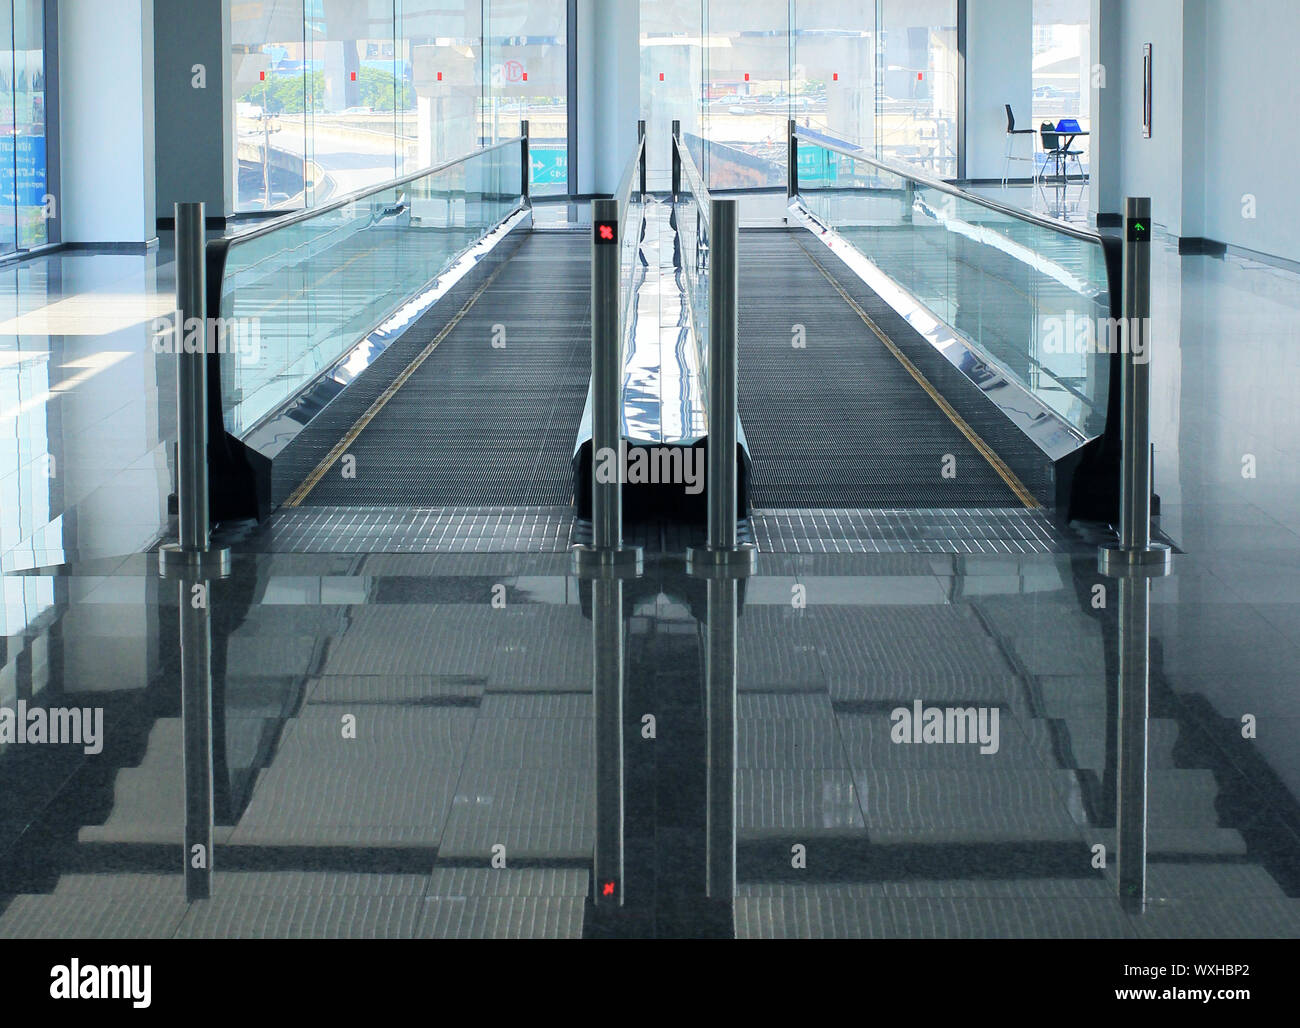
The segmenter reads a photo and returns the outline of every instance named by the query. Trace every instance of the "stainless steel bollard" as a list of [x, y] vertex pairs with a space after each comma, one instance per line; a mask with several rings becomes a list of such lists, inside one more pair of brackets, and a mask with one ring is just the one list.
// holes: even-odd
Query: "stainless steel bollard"
[[[179, 602], [183, 739], [183, 772], [185, 788], [184, 875], [187, 900], [210, 899], [213, 867], [214, 783], [214, 741], [210, 611], [207, 602], [195, 603], [195, 582], [181, 581], [179, 585]], [[210, 597], [210, 590], [204, 585], [205, 594]]]
[[692, 547], [688, 553], [688, 567], [725, 567], [738, 570], [752, 569], [756, 562], [756, 547], [738, 542], [737, 522], [738, 506], [738, 266], [739, 232], [738, 202], [734, 200], [714, 200], [710, 201], [708, 295], [709, 315], [708, 366], [709, 426], [707, 472], [707, 547]]
[[1171, 564], [1171, 548], [1150, 542], [1152, 477], [1150, 426], [1150, 332], [1151, 296], [1150, 289], [1151, 199], [1128, 197], [1125, 204], [1123, 260], [1121, 430], [1121, 482], [1119, 544], [1101, 548], [1098, 565], [1104, 574], [1119, 574], [1126, 568], [1149, 568], [1154, 575], [1166, 573]]
[[1116, 778], [1117, 886], [1121, 906], [1129, 913], [1143, 913], [1147, 897], [1148, 824], [1149, 649], [1150, 579], [1140, 575], [1127, 575], [1118, 580], [1118, 697]]
[[624, 778], [623, 696], [625, 685], [623, 631], [623, 582], [615, 577], [592, 581], [593, 678], [594, 712], [596, 825], [593, 873], [595, 906], [621, 907], [624, 902], [625, 783]]
[[706, 667], [707, 723], [706, 830], [706, 896], [730, 907], [734, 905], [736, 886], [737, 663], [738, 579], [718, 577], [707, 580]]
[[602, 198], [592, 201], [591, 339], [592, 393], [592, 546], [572, 548], [574, 562], [580, 570], [601, 567], [641, 568], [643, 556], [639, 547], [624, 547], [622, 533], [623, 436], [622, 427], [621, 251], [619, 201]]
[[[178, 541], [160, 548], [160, 567], [165, 571], [224, 572], [229, 566], [229, 549], [211, 549], [210, 542], [208, 467], [207, 347], [211, 337], [206, 313], [205, 230], [205, 205], [201, 203], [176, 203], [175, 208], [175, 235], [178, 323], [176, 334], [178, 447], [177, 452]], [[190, 353], [184, 344], [192, 326], [198, 326], [198, 346]]]

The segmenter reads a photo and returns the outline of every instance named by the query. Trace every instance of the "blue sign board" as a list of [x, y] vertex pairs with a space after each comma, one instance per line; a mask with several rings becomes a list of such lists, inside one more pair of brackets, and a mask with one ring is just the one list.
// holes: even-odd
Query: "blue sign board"
[[807, 145], [798, 147], [797, 156], [798, 175], [800, 183], [820, 183], [833, 182], [836, 176], [837, 154], [821, 147]]
[[0, 203], [25, 207], [39, 207], [43, 205], [46, 192], [46, 141], [44, 136], [28, 135], [24, 136], [0, 135]]
[[544, 149], [534, 145], [530, 147], [531, 173], [531, 182], [535, 185], [568, 185], [568, 159], [567, 148], [552, 148]]

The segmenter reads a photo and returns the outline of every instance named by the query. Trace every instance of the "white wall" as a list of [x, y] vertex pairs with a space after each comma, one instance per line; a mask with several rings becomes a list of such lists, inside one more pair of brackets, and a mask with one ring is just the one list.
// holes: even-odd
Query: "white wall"
[[[1154, 220], [1175, 235], [1182, 235], [1183, 131], [1183, 68], [1184, 60], [1182, 18], [1183, 0], [1131, 0], [1118, 5], [1122, 17], [1118, 74], [1107, 74], [1108, 88], [1119, 90], [1119, 131], [1120, 196], [1150, 196]], [[1143, 44], [1153, 43], [1153, 133], [1150, 139], [1143, 138]], [[1115, 152], [1109, 145], [1099, 158], [1106, 159]]]
[[153, 0], [59, 0], [60, 150], [62, 235], [64, 242], [143, 243], [157, 238], [155, 213]]
[[[1006, 142], [1005, 104], [1010, 103], [1015, 114], [1017, 128], [1035, 128], [1031, 116], [1032, 98], [1033, 0], [968, 0], [966, 53], [966, 177], [972, 179], [1000, 179], [1003, 171]], [[1010, 176], [1028, 178], [1032, 173], [1032, 164], [1012, 162]], [[1032, 156], [1037, 147], [1022, 139], [1017, 140], [1015, 153], [1020, 156]]]
[[[1300, 221], [1300, 195], [1295, 182], [1297, 144], [1292, 130], [1297, 95], [1294, 42], [1300, 35], [1300, 4], [1293, 0], [1095, 0], [1101, 24], [1097, 51], [1107, 71], [1107, 89], [1100, 92], [1096, 129], [1095, 200], [1099, 212], [1119, 213], [1124, 195], [1150, 195], [1155, 221], [1179, 237], [1200, 237], [1300, 261], [1300, 247], [1293, 230]], [[1147, 42], [1154, 44], [1153, 138], [1142, 138], [1142, 46]], [[1243, 201], [1254, 196], [1258, 217], [1243, 218]]]
[[[1300, 177], [1297, 173], [1300, 144], [1295, 133], [1298, 98], [1296, 44], [1300, 36], [1300, 4], [1293, 0], [1205, 0], [1205, 58], [1206, 63], [1205, 114], [1205, 236], [1223, 242], [1300, 261], [1296, 229], [1300, 224]], [[1259, 215], [1253, 220], [1242, 217], [1244, 195], [1255, 196]]]

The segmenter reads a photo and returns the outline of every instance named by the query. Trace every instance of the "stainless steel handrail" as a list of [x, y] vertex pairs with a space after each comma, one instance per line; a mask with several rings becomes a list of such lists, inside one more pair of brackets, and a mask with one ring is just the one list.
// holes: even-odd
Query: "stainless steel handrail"
[[707, 227], [710, 222], [712, 197], [704, 182], [703, 178], [690, 153], [683, 143], [679, 135], [673, 135], [673, 145], [677, 153], [681, 168], [688, 180], [688, 187], [695, 200]]
[[638, 180], [646, 145], [644, 136], [639, 141], [637, 150], [633, 157], [626, 167], [612, 198], [619, 204], [618, 220], [621, 229], [624, 224], [631, 205], [631, 195], [634, 183]]
[[1048, 230], [1098, 244], [1103, 243], [1101, 234], [1013, 207], [973, 193], [919, 171], [894, 165], [871, 156], [862, 151], [839, 146], [822, 140], [814, 139], [796, 132], [793, 138], [797, 141], [813, 146], [820, 147], [857, 161], [861, 161], [901, 178], [972, 203], [987, 209]]
[[737, 527], [739, 478], [737, 459], [739, 441], [738, 380], [739, 209], [737, 199], [714, 200], [680, 135], [680, 124], [673, 123], [674, 203], [678, 200], [684, 175], [707, 240], [697, 251], [696, 260], [703, 256], [708, 262], [707, 304], [708, 316], [707, 338], [701, 338], [689, 288], [686, 298], [707, 383], [708, 411], [707, 491], [707, 544], [688, 549], [689, 571], [709, 577], [739, 577], [752, 573], [756, 562], [756, 547], [741, 541]]

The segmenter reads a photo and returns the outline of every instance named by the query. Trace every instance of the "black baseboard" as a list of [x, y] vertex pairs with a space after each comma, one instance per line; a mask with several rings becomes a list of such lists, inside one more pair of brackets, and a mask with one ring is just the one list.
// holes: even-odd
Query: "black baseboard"
[[[228, 219], [223, 216], [215, 216], [207, 215], [205, 219], [205, 229], [222, 231], [227, 227]], [[174, 216], [157, 217], [157, 231], [175, 231], [175, 220]]]
[[1180, 255], [1201, 255], [1219, 257], [1225, 256], [1227, 252], [1227, 244], [1203, 237], [1180, 237], [1178, 243], [1178, 251]]
[[603, 193], [584, 193], [575, 195], [559, 194], [554, 194], [530, 197], [530, 202], [534, 207], [541, 206], [560, 206], [569, 204], [590, 202], [595, 199], [611, 199], [613, 194]]
[[63, 249], [71, 251], [111, 254], [144, 255], [158, 248], [159, 244], [159, 238], [155, 237], [151, 240], [140, 242], [68, 242], [63, 244]]
[[53, 242], [33, 249], [13, 252], [0, 257], [0, 267], [12, 264], [20, 264], [27, 261], [55, 254], [67, 248], [66, 244], [59, 242]]

